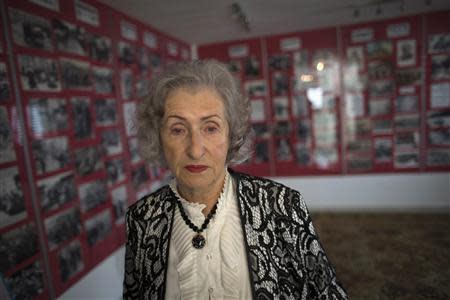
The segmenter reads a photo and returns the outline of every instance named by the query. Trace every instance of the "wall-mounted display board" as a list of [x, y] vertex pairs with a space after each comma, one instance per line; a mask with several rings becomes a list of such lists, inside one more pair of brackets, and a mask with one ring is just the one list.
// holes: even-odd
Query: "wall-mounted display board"
[[[258, 80], [259, 90], [264, 91], [262, 99], [249, 94], [252, 104], [252, 117], [256, 134], [255, 147], [255, 157], [263, 156], [268, 167], [262, 170], [252, 161], [243, 168], [254, 174], [275, 176], [304, 175], [349, 174], [393, 172], [450, 171], [450, 163], [450, 36], [449, 29], [450, 11], [445, 11], [368, 23], [304, 32], [293, 33], [240, 41], [198, 46], [199, 58], [215, 58], [228, 63], [232, 60], [227, 54], [231, 46], [247, 44], [257, 40], [261, 48], [252, 50], [256, 53], [261, 53], [263, 75]], [[244, 78], [237, 76], [241, 83], [243, 93], [248, 94]], [[259, 147], [261, 136], [264, 136], [264, 147]]]
[[2, 257], [0, 265], [1, 278], [14, 299], [45, 299], [57, 297], [125, 242], [125, 214], [127, 206], [156, 188], [166, 179], [163, 170], [149, 167], [138, 155], [134, 115], [138, 101], [147, 94], [150, 79], [168, 63], [191, 58], [189, 45], [170, 37], [95, 1], [24, 0], [20, 1], [6, 0], [1, 2], [3, 19], [0, 42], [0, 126], [2, 133], [0, 148], [0, 253]]

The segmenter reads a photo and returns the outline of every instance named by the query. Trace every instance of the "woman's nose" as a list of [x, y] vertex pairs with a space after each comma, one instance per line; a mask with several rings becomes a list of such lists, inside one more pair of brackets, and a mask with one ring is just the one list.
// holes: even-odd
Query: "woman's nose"
[[187, 151], [189, 156], [193, 159], [200, 159], [203, 155], [205, 150], [204, 147], [204, 143], [203, 138], [201, 134], [196, 132], [192, 132], [190, 135], [188, 148]]

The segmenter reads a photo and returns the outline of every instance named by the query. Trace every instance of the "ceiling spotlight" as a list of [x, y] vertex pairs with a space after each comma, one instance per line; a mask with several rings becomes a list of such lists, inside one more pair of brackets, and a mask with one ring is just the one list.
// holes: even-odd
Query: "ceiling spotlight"
[[360, 16], [360, 12], [358, 8], [355, 8], [353, 11], [353, 17], [355, 17], [355, 18]]
[[382, 10], [380, 6], [377, 6], [376, 11], [375, 12], [377, 16], [382, 14]]
[[231, 14], [232, 18], [236, 19], [237, 21], [245, 31], [249, 32], [250, 31], [250, 27], [249, 20], [245, 13], [243, 11], [239, 3], [236, 2], [231, 5]]
[[432, 0], [426, 0], [424, 1], [426, 6], [431, 6], [432, 2]]

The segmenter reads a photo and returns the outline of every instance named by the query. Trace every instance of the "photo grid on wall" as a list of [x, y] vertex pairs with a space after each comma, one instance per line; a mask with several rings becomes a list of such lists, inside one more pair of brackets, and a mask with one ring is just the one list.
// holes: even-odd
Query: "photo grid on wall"
[[[47, 299], [52, 295], [59, 296], [125, 242], [125, 215], [127, 207], [168, 180], [168, 172], [159, 168], [150, 168], [139, 155], [134, 117], [138, 101], [148, 93], [150, 79], [168, 63], [190, 59], [190, 49], [188, 45], [161, 33], [98, 2], [74, 0], [65, 1], [51, 0], [18, 1], [6, 0], [5, 11], [9, 26], [0, 32], [0, 123], [2, 130], [0, 154], [0, 235], [3, 258], [0, 268], [5, 285], [12, 297], [19, 299]], [[32, 183], [28, 183], [24, 152], [29, 154]], [[41, 253], [47, 253], [49, 274], [46, 269]], [[6, 37], [10, 39], [12, 49], [6, 49]], [[18, 89], [19, 101], [14, 98], [14, 89]], [[38, 226], [43, 229], [44, 236], [40, 236]], [[12, 77], [11, 68], [15, 70], [16, 78]]]

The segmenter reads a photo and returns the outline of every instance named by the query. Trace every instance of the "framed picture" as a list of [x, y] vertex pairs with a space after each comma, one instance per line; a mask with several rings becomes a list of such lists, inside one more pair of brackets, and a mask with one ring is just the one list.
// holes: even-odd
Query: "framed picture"
[[84, 269], [84, 265], [83, 258], [80, 241], [77, 239], [71, 242], [66, 246], [62, 248], [58, 253], [58, 262], [61, 282], [66, 282], [73, 277], [78, 274]]
[[81, 90], [88, 91], [92, 89], [92, 81], [90, 75], [90, 64], [86, 62], [77, 60], [69, 59], [60, 59], [60, 63], [61, 71], [62, 82], [64, 89], [68, 89]]
[[416, 57], [416, 40], [412, 39], [407, 39], [409, 40], [401, 40], [397, 41], [396, 47], [397, 59], [397, 64], [399, 67], [414, 66], [416, 65], [417, 58]]
[[5, 204], [0, 206], [0, 228], [13, 224], [17, 222], [26, 218], [27, 214], [25, 206], [25, 201], [22, 189], [21, 182], [17, 166], [12, 167], [6, 168], [0, 170], [0, 203]]
[[102, 179], [103, 180], [98, 180], [89, 182], [79, 185], [78, 190], [81, 206], [82, 212], [87, 212], [107, 202], [108, 196], [108, 192], [106, 184], [106, 181]]
[[46, 213], [50, 211], [61, 207], [67, 203], [71, 202], [76, 199], [77, 195], [76, 187], [75, 182], [75, 175], [71, 172], [64, 172], [66, 173], [59, 174], [37, 181], [37, 187], [39, 192], [40, 204], [41, 210]]
[[24, 91], [57, 92], [61, 90], [61, 84], [57, 70], [57, 66], [55, 60], [47, 58], [27, 55], [18, 55], [18, 61], [21, 85]]
[[54, 36], [56, 44], [56, 48], [61, 51], [78, 55], [83, 56], [87, 56], [89, 53], [89, 42], [90, 38], [84, 28], [62, 20], [56, 19], [52, 20]]
[[68, 140], [67, 136], [57, 136], [59, 137], [48, 138], [40, 140], [36, 140], [32, 142], [32, 151], [34, 159], [36, 172], [38, 175], [42, 175], [62, 169], [67, 168], [71, 162], [70, 159], [70, 154]]
[[23, 11], [10, 7], [8, 8], [9, 12], [12, 36], [15, 44], [23, 47], [27, 47], [49, 51], [53, 51], [53, 48], [51, 36], [52, 31], [50, 22], [48, 19], [27, 13]]
[[90, 99], [87, 97], [73, 97], [71, 100], [72, 108], [73, 124], [75, 133], [74, 134], [75, 138], [80, 140], [85, 139], [92, 138], [94, 133], [93, 130], [92, 118], [90, 106]]
[[30, 98], [28, 105], [28, 115], [29, 123], [34, 136], [37, 137], [51, 133], [67, 130], [69, 122], [68, 111], [69, 111], [67, 101], [62, 98], [49, 98], [43, 97], [41, 98]]
[[80, 234], [82, 227], [80, 221], [80, 213], [77, 207], [73, 207], [58, 213], [44, 220], [47, 235], [48, 243], [50, 250], [56, 249], [60, 244], [73, 238]]
[[10, 122], [10, 118], [8, 116], [7, 110], [5, 106], [0, 106], [0, 130], [1, 134], [0, 139], [0, 164], [2, 163], [11, 162], [16, 160], [16, 155], [14, 147], [13, 134], [11, 130]]
[[92, 217], [84, 222], [84, 225], [86, 229], [87, 235], [88, 245], [91, 247], [95, 246], [99, 242], [105, 239], [112, 231], [112, 220], [110, 211], [106, 208], [105, 210]]
[[97, 145], [92, 145], [94, 146], [90, 146], [79, 148], [74, 151], [75, 167], [76, 171], [79, 176], [85, 176], [93, 173], [100, 170], [104, 167], [102, 157], [103, 153], [101, 148]]

